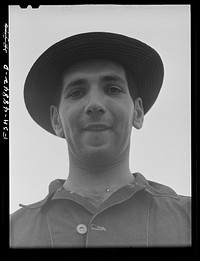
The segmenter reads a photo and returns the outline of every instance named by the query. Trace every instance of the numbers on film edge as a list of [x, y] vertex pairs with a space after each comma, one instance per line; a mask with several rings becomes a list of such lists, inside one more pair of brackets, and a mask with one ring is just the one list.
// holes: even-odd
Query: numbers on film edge
[[9, 120], [8, 119], [9, 103], [9, 89], [7, 83], [8, 85], [8, 73], [9, 69], [7, 65], [5, 63], [3, 67], [4, 71], [4, 75], [3, 88], [2, 94], [3, 108], [4, 113], [3, 126], [3, 137], [4, 139], [8, 139], [8, 124]]

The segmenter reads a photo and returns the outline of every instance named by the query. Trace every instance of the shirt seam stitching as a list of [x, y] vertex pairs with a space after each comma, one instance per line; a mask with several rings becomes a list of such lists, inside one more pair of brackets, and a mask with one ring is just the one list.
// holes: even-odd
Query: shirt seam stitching
[[149, 245], [149, 221], [150, 217], [149, 204], [149, 194], [148, 197], [148, 207], [147, 220], [147, 235], [146, 244], [148, 248]]
[[50, 237], [51, 245], [53, 249], [54, 246], [53, 239], [50, 226], [48, 212], [47, 215], [47, 224]]
[[163, 197], [167, 197], [172, 198], [177, 200], [181, 200], [180, 199], [178, 196], [167, 194], [158, 194], [154, 193], [149, 190], [147, 189], [149, 188], [145, 188], [146, 191], [150, 194], [154, 196]]

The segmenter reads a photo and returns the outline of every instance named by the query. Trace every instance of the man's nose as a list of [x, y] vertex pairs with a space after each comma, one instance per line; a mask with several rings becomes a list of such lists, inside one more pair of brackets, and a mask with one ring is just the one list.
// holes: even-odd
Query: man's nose
[[90, 99], [85, 109], [86, 114], [90, 116], [96, 116], [105, 114], [106, 110], [105, 106], [102, 99], [99, 94], [95, 94], [93, 93], [90, 97]]

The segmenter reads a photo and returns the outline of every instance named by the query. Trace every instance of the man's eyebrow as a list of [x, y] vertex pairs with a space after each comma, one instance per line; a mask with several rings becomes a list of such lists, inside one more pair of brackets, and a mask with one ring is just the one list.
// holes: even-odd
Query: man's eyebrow
[[82, 85], [88, 82], [86, 81], [88, 80], [82, 78], [78, 79], [75, 79], [70, 81], [68, 85], [67, 83], [67, 87], [66, 85], [63, 91], [65, 91], [69, 88], [74, 87], [78, 85]]
[[[114, 75], [106, 75], [100, 76], [100, 80], [104, 82], [115, 82], [120, 81], [126, 84], [127, 84], [126, 80], [125, 80], [117, 75], [113, 74]], [[74, 79], [70, 81], [64, 89], [63, 91], [65, 92], [67, 89], [72, 88], [78, 85], [83, 85], [87, 83], [88, 82], [87, 79], [81, 78], [77, 79]]]

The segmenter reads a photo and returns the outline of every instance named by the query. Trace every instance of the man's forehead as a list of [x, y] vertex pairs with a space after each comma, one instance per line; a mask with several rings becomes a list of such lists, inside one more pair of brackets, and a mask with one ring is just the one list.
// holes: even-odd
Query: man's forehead
[[119, 75], [125, 78], [125, 71], [124, 67], [120, 64], [114, 61], [103, 59], [93, 59], [91, 60], [86, 60], [79, 62], [76, 63], [67, 69], [63, 75], [64, 81], [69, 80], [75, 77], [87, 75], [96, 75], [101, 76], [101, 74], [114, 74]]

